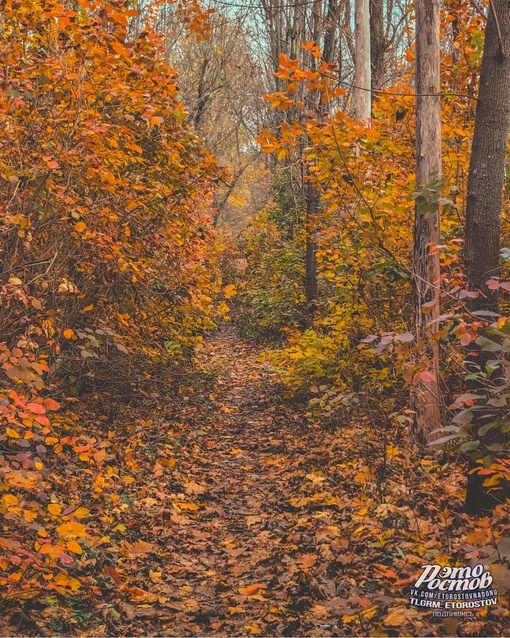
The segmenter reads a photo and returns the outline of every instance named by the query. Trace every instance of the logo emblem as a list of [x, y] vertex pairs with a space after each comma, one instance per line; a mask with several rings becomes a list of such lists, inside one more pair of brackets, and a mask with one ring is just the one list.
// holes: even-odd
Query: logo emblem
[[493, 578], [488, 565], [478, 564], [474, 566], [462, 567], [443, 566], [436, 564], [428, 564], [420, 567], [422, 571], [411, 589], [410, 596], [410, 604], [423, 609], [432, 609], [435, 616], [470, 616], [486, 607], [497, 605], [498, 601], [498, 591], [492, 587]]

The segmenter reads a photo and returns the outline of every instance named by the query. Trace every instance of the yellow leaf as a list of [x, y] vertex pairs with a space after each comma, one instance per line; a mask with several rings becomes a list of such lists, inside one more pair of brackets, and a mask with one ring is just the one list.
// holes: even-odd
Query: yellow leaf
[[55, 504], [51, 503], [53, 504], [48, 505], [48, 510], [51, 514], [55, 515], [59, 515], [61, 512], [61, 507], [59, 504]]
[[158, 459], [158, 463], [163, 466], [169, 469], [173, 469], [176, 464], [176, 458], [171, 458], [169, 459], [167, 458], [162, 457]]
[[20, 438], [20, 436], [16, 431], [12, 429], [7, 427], [5, 431], [8, 437], [9, 436], [11, 438]]
[[71, 587], [72, 591], [76, 591], [81, 588], [81, 583], [75, 578], [71, 578], [69, 582]]
[[2, 500], [8, 505], [17, 505], [19, 501], [17, 497], [11, 494], [7, 494], [3, 496]]
[[399, 609], [395, 609], [384, 619], [383, 624], [386, 626], [394, 626], [398, 627], [401, 626], [407, 622], [407, 618], [404, 612], [406, 610]]
[[195, 511], [200, 509], [198, 505], [187, 503], [179, 502], [175, 504], [182, 510], [188, 510]]
[[68, 550], [75, 554], [81, 555], [83, 552], [82, 548], [78, 542], [74, 540], [70, 540], [66, 543]]
[[224, 294], [225, 298], [228, 299], [236, 295], [236, 289], [235, 285], [232, 284], [225, 287]]
[[253, 624], [245, 626], [245, 629], [248, 629], [252, 635], [257, 635], [261, 633], [262, 631], [261, 627], [255, 622]]
[[82, 233], [86, 228], [86, 224], [82, 221], [75, 223], [75, 229], [78, 231], [76, 232]]
[[74, 335], [74, 331], [71, 329], [67, 329], [63, 331], [63, 336], [67, 339], [71, 339]]
[[73, 536], [82, 537], [86, 537], [85, 527], [83, 524], [76, 522], [67, 522], [57, 527], [57, 532], [60, 537], [68, 537]]
[[83, 507], [79, 507], [78, 509], [73, 512], [73, 514], [75, 517], [80, 519], [86, 517], [90, 513], [88, 509]]

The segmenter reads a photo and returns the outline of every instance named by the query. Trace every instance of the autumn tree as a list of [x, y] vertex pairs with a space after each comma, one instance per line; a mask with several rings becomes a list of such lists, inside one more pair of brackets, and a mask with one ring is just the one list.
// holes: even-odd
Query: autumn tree
[[[226, 313], [216, 296], [221, 287], [211, 216], [215, 184], [224, 174], [190, 128], [176, 85], [175, 71], [166, 62], [161, 39], [149, 31], [128, 39], [128, 23], [134, 12], [122, 3], [107, 0], [4, 2], [0, 36], [0, 112], [3, 124], [0, 134], [0, 267], [0, 424], [2, 488], [23, 511], [25, 517], [11, 517], [3, 530], [22, 541], [2, 546], [0, 589], [15, 598], [21, 590], [23, 602], [48, 591], [73, 594], [81, 585], [64, 567], [83, 551], [76, 538], [87, 538], [86, 526], [75, 520], [55, 523], [54, 517], [66, 508], [57, 502], [46, 508], [59, 489], [47, 466], [48, 457], [60, 459], [66, 432], [71, 455], [77, 446], [76, 417], [69, 409], [54, 417], [61, 394], [76, 401], [101, 389], [110, 396], [123, 388], [132, 396], [141, 391], [156, 368], [170, 388], [175, 370], [189, 364], [201, 335]], [[14, 460], [20, 449], [24, 451], [23, 465]], [[17, 579], [8, 580], [13, 568]], [[95, 460], [104, 460], [104, 449]], [[94, 457], [83, 454], [82, 462]]]

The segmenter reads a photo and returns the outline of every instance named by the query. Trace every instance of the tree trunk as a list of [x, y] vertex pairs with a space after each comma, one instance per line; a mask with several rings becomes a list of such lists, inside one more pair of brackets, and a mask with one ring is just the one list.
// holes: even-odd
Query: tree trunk
[[324, 28], [324, 35], [323, 58], [326, 62], [331, 63], [335, 62], [337, 55], [337, 36], [339, 16], [338, 4], [338, 0], [328, 0], [326, 16]]
[[384, 26], [384, 0], [370, 0], [370, 55], [371, 59], [372, 89], [381, 90], [384, 81], [386, 48]]
[[438, 329], [439, 305], [439, 280], [440, 274], [439, 253], [432, 248], [440, 243], [439, 225], [440, 221], [437, 187], [432, 184], [440, 178], [442, 166], [441, 143], [441, 109], [440, 96], [426, 95], [440, 92], [440, 35], [439, 28], [440, 0], [415, 0], [416, 28], [416, 151], [417, 155], [416, 176], [417, 192], [424, 194], [417, 198], [415, 214], [413, 259], [413, 279], [415, 295], [415, 322], [417, 341], [423, 343], [426, 350], [433, 381], [425, 383], [421, 382], [412, 390], [412, 406], [415, 412], [414, 433], [417, 440], [422, 444], [430, 441], [432, 431], [440, 426], [439, 392], [439, 350], [435, 335]]
[[[502, 50], [494, 14], [490, 8], [483, 55], [468, 182], [467, 195], [465, 238], [465, 270], [470, 290], [480, 290], [480, 296], [470, 301], [471, 310], [498, 311], [498, 295], [487, 288], [486, 283], [490, 278], [499, 276], [500, 233], [502, 201], [510, 121], [510, 51]], [[506, 0], [493, 0], [505, 48], [510, 47], [510, 3]]]
[[[469, 289], [480, 291], [480, 296], [470, 300], [470, 311], [487, 311], [498, 312], [498, 294], [487, 288], [486, 283], [490, 278], [499, 276], [500, 233], [503, 190], [510, 124], [510, 3], [506, 0], [493, 0], [489, 8], [481, 70], [468, 182], [467, 195], [465, 241], [465, 268]], [[483, 479], [477, 474], [469, 474], [465, 506], [468, 513], [477, 514], [483, 510], [485, 493], [482, 485]], [[484, 367], [484, 353], [479, 353], [476, 362], [478, 366]]]
[[371, 64], [370, 41], [370, 23], [369, 0], [356, 0], [355, 9], [355, 86], [353, 94], [354, 108], [354, 117], [366, 123], [370, 120], [371, 110]]
[[318, 190], [312, 183], [308, 183], [306, 189], [306, 260], [305, 283], [305, 294], [309, 312], [312, 313], [315, 309], [315, 303], [318, 293], [317, 269], [316, 246], [316, 242], [315, 238], [316, 232], [316, 219], [320, 202], [320, 195]]
[[[306, 232], [305, 295], [307, 303], [307, 308], [310, 318], [315, 309], [315, 302], [318, 295], [318, 291], [316, 247], [316, 221], [318, 216], [320, 201], [320, 193], [315, 184], [310, 180], [306, 185], [305, 189], [306, 211]], [[321, 0], [315, 0], [313, 7], [313, 38], [314, 42], [319, 42], [321, 31]], [[316, 111], [317, 120], [323, 119], [324, 115], [324, 110], [320, 101], [320, 95], [317, 96]], [[312, 69], [315, 70], [316, 64], [315, 58], [312, 59]]]

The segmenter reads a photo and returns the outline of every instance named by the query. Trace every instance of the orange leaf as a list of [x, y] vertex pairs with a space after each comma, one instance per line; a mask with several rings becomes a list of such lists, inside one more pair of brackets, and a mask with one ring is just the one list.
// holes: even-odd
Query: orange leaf
[[44, 406], [38, 403], [35, 403], [31, 402], [27, 404], [26, 409], [30, 411], [35, 414], [45, 414], [46, 410]]
[[265, 584], [257, 583], [259, 584], [254, 584], [239, 588], [239, 593], [246, 596], [251, 596], [256, 594], [260, 591], [265, 590], [266, 586]]
[[60, 408], [60, 403], [58, 403], [53, 399], [44, 399], [43, 403], [45, 408], [48, 410], [59, 410]]
[[70, 540], [66, 543], [68, 550], [75, 554], [81, 555], [83, 552], [82, 548], [78, 542], [74, 540]]

